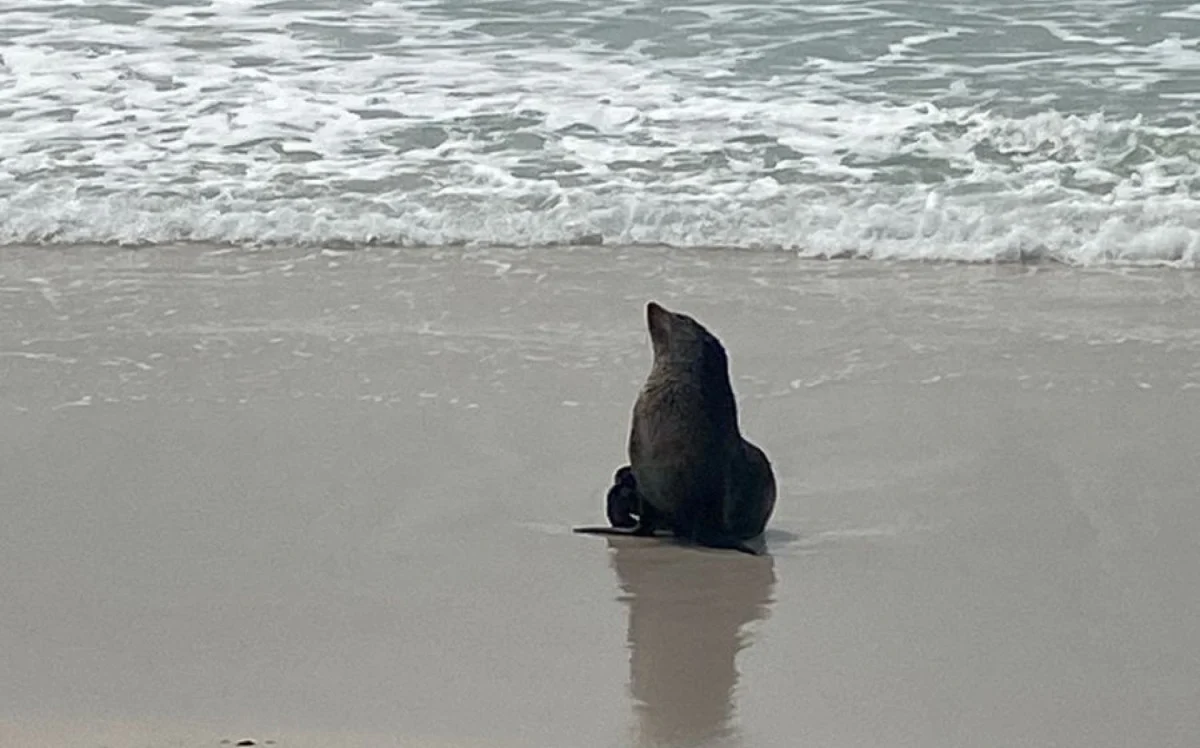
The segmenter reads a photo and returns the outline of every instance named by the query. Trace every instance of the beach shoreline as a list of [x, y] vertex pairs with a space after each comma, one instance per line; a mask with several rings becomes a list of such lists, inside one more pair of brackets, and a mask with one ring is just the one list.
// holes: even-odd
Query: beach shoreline
[[[1186, 270], [804, 261], [789, 253], [625, 247], [320, 250], [182, 246], [126, 250], [6, 248], [0, 259], [0, 449], [5, 525], [1, 532], [0, 743], [60, 738], [67, 745], [212, 745], [249, 736], [283, 745], [495, 745], [996, 746], [1190, 746], [1200, 731], [1196, 584], [1200, 579], [1194, 450], [1200, 427], [1200, 277]], [[734, 554], [572, 535], [569, 526], [603, 519], [603, 492], [624, 454], [630, 407], [651, 361], [642, 313], [649, 299], [695, 316], [725, 342], [745, 434], [772, 458], [781, 489], [764, 562]]]

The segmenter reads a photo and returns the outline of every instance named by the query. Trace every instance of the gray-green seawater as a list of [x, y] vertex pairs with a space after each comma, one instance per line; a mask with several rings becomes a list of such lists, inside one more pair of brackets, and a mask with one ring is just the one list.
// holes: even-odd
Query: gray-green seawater
[[1072, 263], [1145, 262], [1200, 265], [1200, 6], [1186, 2], [1098, 0], [1088, 2], [876, 0], [860, 2], [711, 2], [524, 0], [218, 0], [187, 2], [11, 0], [0, 9], [0, 243], [334, 243], [542, 245], [578, 241], [788, 249], [805, 255], [982, 261], [1053, 259]]

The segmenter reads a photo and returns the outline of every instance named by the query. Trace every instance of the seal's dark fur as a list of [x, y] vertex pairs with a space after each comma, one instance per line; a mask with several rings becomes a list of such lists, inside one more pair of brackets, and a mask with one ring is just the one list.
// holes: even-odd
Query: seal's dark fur
[[629, 534], [648, 535], [663, 528], [688, 541], [708, 546], [736, 548], [753, 552], [744, 541], [761, 536], [772, 513], [776, 498], [776, 485], [771, 465], [761, 449], [740, 436], [735, 398], [730, 382], [726, 352], [718, 339], [694, 319], [651, 302], [647, 306], [647, 320], [654, 352], [654, 364], [634, 406], [628, 448], [630, 464], [618, 470], [606, 504], [611, 526]]

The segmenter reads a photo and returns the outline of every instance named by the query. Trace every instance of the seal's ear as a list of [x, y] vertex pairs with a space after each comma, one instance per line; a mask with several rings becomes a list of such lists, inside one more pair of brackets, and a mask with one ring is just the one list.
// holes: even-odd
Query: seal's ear
[[656, 344], [665, 344], [668, 338], [671, 324], [671, 313], [651, 300], [647, 305], [646, 309], [648, 326], [652, 341]]

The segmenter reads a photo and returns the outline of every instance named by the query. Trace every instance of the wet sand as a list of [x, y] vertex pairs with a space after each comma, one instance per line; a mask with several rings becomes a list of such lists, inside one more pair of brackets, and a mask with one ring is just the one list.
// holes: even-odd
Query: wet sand
[[[1193, 746], [1200, 737], [1200, 467], [1200, 275], [1172, 270], [1125, 271], [803, 262], [784, 254], [589, 248], [524, 251], [232, 251], [187, 247], [154, 250], [4, 249], [0, 262], [0, 744], [75, 746], [214, 746], [246, 738], [289, 746], [947, 746]], [[642, 306], [649, 298], [698, 316], [728, 345], [744, 431], [774, 460], [781, 491], [765, 557], [570, 534], [570, 525], [603, 520], [603, 490], [622, 459], [630, 406], [650, 362]]]

